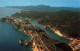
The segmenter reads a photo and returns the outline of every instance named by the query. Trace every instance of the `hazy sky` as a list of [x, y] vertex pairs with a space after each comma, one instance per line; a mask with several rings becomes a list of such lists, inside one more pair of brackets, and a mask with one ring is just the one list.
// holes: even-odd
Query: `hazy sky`
[[54, 7], [80, 7], [79, 4], [80, 6], [80, 0], [0, 0], [0, 7], [9, 6], [24, 6], [35, 5], [33, 6], [40, 5], [48, 5]]

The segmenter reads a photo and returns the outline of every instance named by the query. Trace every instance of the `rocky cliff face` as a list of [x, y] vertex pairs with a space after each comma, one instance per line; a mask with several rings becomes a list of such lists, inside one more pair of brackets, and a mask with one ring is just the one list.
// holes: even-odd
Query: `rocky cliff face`
[[[26, 33], [24, 34], [27, 34], [31, 36], [32, 37], [32, 41], [31, 41], [33, 48], [34, 51], [72, 51], [72, 49], [66, 44], [52, 39], [48, 36], [46, 32], [45, 32], [41, 29], [40, 28], [35, 26], [31, 24], [26, 20], [25, 19], [10, 17], [12, 18], [3, 18], [0, 20], [12, 23], [14, 26], [16, 28], [24, 32]], [[27, 42], [26, 41], [26, 43], [27, 43]]]

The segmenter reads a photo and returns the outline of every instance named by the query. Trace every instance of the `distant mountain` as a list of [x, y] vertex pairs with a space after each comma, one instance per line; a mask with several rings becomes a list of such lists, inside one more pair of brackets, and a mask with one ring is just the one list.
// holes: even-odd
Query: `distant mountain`
[[41, 5], [37, 6], [8, 6], [12, 8], [17, 8], [30, 11], [34, 11], [47, 12], [54, 12], [62, 10], [66, 10], [75, 11], [80, 11], [80, 8], [76, 8], [68, 7], [52, 7], [44, 5]]

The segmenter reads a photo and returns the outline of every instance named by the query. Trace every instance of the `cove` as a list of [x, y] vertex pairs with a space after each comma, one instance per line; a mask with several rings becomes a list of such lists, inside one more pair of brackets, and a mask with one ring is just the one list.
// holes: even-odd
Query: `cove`
[[51, 29], [47, 28], [45, 29], [42, 25], [37, 23], [35, 20], [30, 20], [32, 19], [28, 20], [30, 19], [25, 19], [27, 20], [33, 25], [34, 25], [41, 28], [43, 30], [48, 34], [48, 36], [52, 38], [53, 39], [57, 40], [61, 42], [63, 42], [67, 44], [71, 43], [69, 42], [71, 41], [65, 38], [61, 37], [52, 31]]
[[[23, 45], [22, 47], [19, 43], [20, 38], [21, 39], [25, 40], [29, 40], [32, 38], [30, 36], [26, 35], [24, 35], [26, 34], [13, 27], [13, 25], [9, 23], [3, 22], [0, 21], [0, 51], [32, 51], [32, 48], [27, 46], [27, 47]], [[69, 40], [61, 37], [56, 34], [48, 28], [47, 29], [43, 28], [43, 26], [42, 25], [37, 23], [36, 21], [32, 20], [28, 20], [30, 23], [38, 27], [39, 27], [46, 32], [49, 36], [50, 37], [53, 39], [57, 40], [61, 42], [63, 42], [67, 44], [69, 43]], [[6, 16], [10, 16], [10, 15], [15, 13], [18, 12], [19, 12], [19, 10], [15, 10], [14, 8], [15, 12], [11, 10], [14, 10], [12, 9], [10, 10], [8, 11], [10, 12], [6, 11], [5, 15], [4, 12], [5, 12], [4, 10], [2, 14], [4, 15], [1, 15], [0, 13], [1, 16], [0, 17]], [[9, 7], [8, 9], [10, 9]], [[7, 9], [6, 8], [6, 10], [7, 10]], [[1, 10], [1, 12], [2, 12], [2, 11]], [[7, 13], [9, 14], [6, 14]]]

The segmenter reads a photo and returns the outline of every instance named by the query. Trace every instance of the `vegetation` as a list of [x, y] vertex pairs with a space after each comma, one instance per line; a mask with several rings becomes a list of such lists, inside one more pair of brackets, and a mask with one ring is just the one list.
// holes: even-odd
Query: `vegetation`
[[43, 12], [29, 11], [22, 11], [21, 13], [17, 13], [11, 16], [13, 16], [20, 17], [18, 16], [22, 17], [26, 17], [37, 20], [38, 22], [45, 25], [53, 24], [57, 25], [55, 24], [59, 25], [66, 24], [71, 24], [77, 22], [79, 22], [80, 20], [80, 12], [76, 12], [72, 11], [62, 10], [63, 11], [53, 12]]
[[37, 6], [9, 6], [12, 8], [16, 8], [24, 10], [33, 11], [46, 12], [56, 12], [62, 10], [67, 10], [76, 11], [80, 11], [80, 8], [76, 8], [68, 7], [52, 7], [44, 5], [39, 5]]
[[69, 37], [78, 37], [79, 40], [80, 34], [79, 36], [80, 32], [80, 12], [70, 11], [64, 10], [60, 10], [62, 11], [54, 12], [44, 12], [30, 11], [22, 11], [21, 13], [17, 13], [11, 16], [20, 17], [21, 17], [33, 19], [39, 22], [40, 24], [45, 25], [50, 25], [52, 27], [56, 27], [56, 29], [60, 30], [62, 34], [63, 33], [65, 35], [67, 35]]

